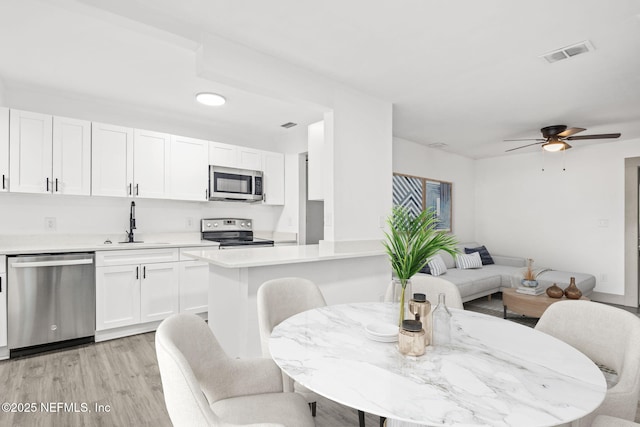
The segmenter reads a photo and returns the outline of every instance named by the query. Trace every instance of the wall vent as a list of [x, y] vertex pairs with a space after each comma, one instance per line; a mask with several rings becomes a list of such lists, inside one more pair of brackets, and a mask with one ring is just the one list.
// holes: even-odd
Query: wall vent
[[594, 50], [594, 48], [590, 41], [587, 40], [582, 42], [572, 45], [541, 55], [541, 58], [543, 58], [549, 63], [553, 63], [562, 60], [570, 58], [584, 53], [590, 52]]
[[283, 124], [280, 126], [287, 129], [293, 127], [297, 125], [297, 123], [289, 122]]

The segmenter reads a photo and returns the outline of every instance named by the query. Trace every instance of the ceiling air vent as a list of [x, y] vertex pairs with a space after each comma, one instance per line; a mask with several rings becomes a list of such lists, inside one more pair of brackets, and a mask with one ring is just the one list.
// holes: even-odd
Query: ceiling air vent
[[588, 40], [569, 46], [541, 55], [547, 62], [552, 63], [562, 60], [570, 58], [581, 54], [589, 52], [594, 50], [593, 46]]
[[297, 125], [297, 123], [289, 122], [283, 124], [280, 126], [287, 129], [293, 127]]

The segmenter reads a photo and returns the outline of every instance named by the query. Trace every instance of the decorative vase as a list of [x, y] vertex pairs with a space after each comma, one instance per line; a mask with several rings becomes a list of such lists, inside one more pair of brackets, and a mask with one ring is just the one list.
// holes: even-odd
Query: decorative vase
[[445, 296], [444, 292], [438, 295], [438, 304], [432, 313], [432, 344], [435, 346], [448, 346], [451, 342], [451, 314], [446, 305]]
[[422, 293], [414, 293], [412, 298], [409, 302], [409, 312], [414, 316], [415, 320], [421, 321], [425, 332], [425, 345], [429, 345], [431, 342], [431, 303], [426, 299], [426, 295]]
[[558, 299], [563, 297], [564, 291], [554, 283], [552, 286], [547, 288], [546, 291], [547, 295], [552, 298], [556, 298]]
[[406, 319], [405, 314], [409, 312], [407, 307], [409, 299], [407, 296], [412, 296], [411, 287], [411, 280], [407, 278], [404, 282], [404, 287], [401, 279], [393, 279], [393, 301], [397, 306], [397, 315], [396, 320], [400, 329], [402, 326], [402, 322]]
[[565, 296], [569, 299], [579, 299], [582, 297], [582, 293], [580, 289], [576, 286], [575, 281], [575, 277], [571, 277], [570, 279], [570, 283], [569, 285], [564, 291]]
[[522, 279], [521, 282], [522, 285], [526, 287], [534, 288], [538, 286], [538, 284], [537, 280], [530, 280]]

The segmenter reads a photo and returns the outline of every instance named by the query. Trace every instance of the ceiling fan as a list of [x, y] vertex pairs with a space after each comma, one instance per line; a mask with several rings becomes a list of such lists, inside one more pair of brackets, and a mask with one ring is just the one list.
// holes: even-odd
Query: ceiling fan
[[547, 151], [554, 152], [566, 150], [573, 147], [565, 141], [593, 139], [614, 139], [620, 137], [622, 133], [595, 134], [591, 135], [572, 136], [587, 129], [581, 128], [569, 128], [565, 125], [554, 125], [543, 127], [541, 131], [543, 138], [513, 139], [503, 141], [528, 141], [533, 140], [538, 142], [506, 150], [508, 152], [535, 145], [542, 144], [542, 148]]

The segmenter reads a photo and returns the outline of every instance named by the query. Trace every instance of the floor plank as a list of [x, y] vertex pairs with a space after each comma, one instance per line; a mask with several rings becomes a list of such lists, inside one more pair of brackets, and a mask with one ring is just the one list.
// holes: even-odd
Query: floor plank
[[[0, 412], [0, 426], [48, 427], [53, 426], [86, 427], [119, 426], [172, 426], [165, 407], [155, 352], [154, 333], [147, 333], [110, 341], [86, 345], [24, 358], [0, 361], [0, 382], [2, 386], [2, 402], [21, 404], [36, 403], [37, 412]], [[358, 411], [322, 398], [318, 401], [316, 427], [358, 427]], [[379, 426], [379, 418], [367, 413], [366, 420], [367, 427]], [[96, 405], [110, 406], [110, 412], [96, 412]], [[57, 407], [58, 402], [69, 405], [76, 404], [68, 411]], [[49, 405], [58, 412], [44, 412], [40, 404]], [[86, 404], [87, 412], [83, 412], [82, 404]]]

